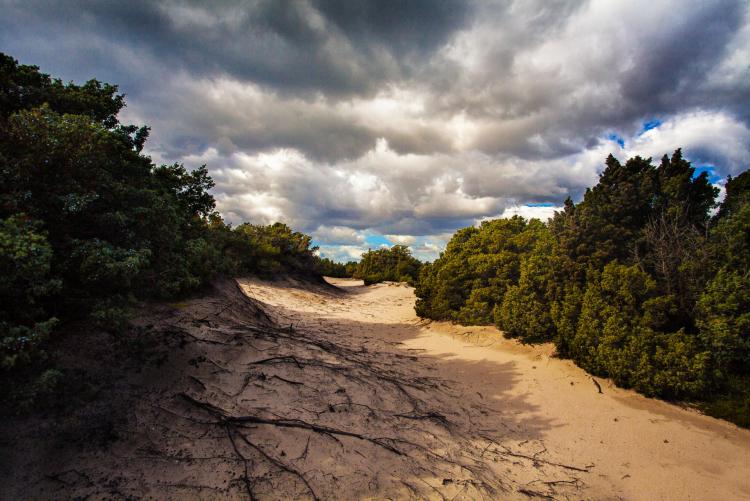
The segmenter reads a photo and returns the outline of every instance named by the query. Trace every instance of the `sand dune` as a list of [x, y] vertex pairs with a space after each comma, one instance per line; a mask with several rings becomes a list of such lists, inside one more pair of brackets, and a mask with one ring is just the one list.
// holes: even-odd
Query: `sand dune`
[[626, 390], [615, 388], [608, 380], [594, 379], [569, 361], [553, 358], [553, 345], [525, 346], [502, 337], [496, 329], [489, 327], [463, 327], [443, 322], [420, 322], [414, 313], [412, 288], [384, 284], [365, 288], [355, 281], [330, 279], [338, 286], [352, 287], [351, 292], [339, 303], [319, 304], [316, 299], [305, 300], [299, 295], [258, 284], [245, 284], [246, 290], [268, 303], [292, 312], [314, 313], [310, 321], [335, 323], [339, 318], [363, 323], [352, 335], [363, 334], [398, 343], [401, 348], [431, 362], [437, 376], [452, 381], [464, 400], [473, 393], [494, 411], [491, 419], [483, 419], [482, 426], [504, 437], [505, 443], [532, 456], [543, 450], [538, 456], [550, 461], [586, 467], [587, 473], [565, 471], [556, 479], [549, 471], [535, 477], [533, 462], [521, 461], [510, 469], [526, 470], [526, 475], [514, 472], [538, 487], [576, 478], [581, 489], [575, 494], [555, 488], [543, 490], [545, 495], [603, 499], [750, 499], [750, 432], [716, 419]]
[[353, 280], [330, 280], [337, 288], [288, 280], [273, 282], [246, 279], [222, 285], [212, 297], [193, 301], [177, 310], [142, 319], [182, 341], [166, 366], [148, 371], [149, 389], [133, 407], [125, 437], [104, 451], [62, 451], [35, 463], [27, 477], [37, 475], [42, 479], [6, 491], [14, 497], [63, 498], [75, 496], [172, 499], [668, 499], [750, 499], [750, 433], [723, 421], [613, 387], [607, 380], [595, 380], [567, 361], [555, 359], [551, 345], [525, 346], [502, 338], [497, 329], [420, 321], [413, 312], [414, 290], [400, 283], [366, 287]]

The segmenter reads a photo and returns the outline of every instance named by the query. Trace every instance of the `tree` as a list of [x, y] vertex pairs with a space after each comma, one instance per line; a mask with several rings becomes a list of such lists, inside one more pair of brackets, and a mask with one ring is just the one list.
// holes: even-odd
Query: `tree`
[[537, 220], [527, 221], [518, 216], [508, 219], [501, 219], [483, 222], [479, 228], [469, 227], [456, 232], [439, 258], [422, 272], [415, 292], [418, 298], [416, 306], [418, 314], [436, 319], [450, 319], [466, 324], [493, 324], [495, 306], [500, 304], [508, 287], [517, 284], [520, 276], [521, 256], [527, 254], [547, 231], [545, 225]]
[[713, 401], [711, 411], [742, 423], [741, 410], [749, 408], [750, 324], [750, 274], [750, 172], [727, 181], [727, 195], [716, 216], [710, 217], [717, 193], [705, 173], [698, 174], [678, 149], [654, 168], [650, 160], [635, 156], [623, 164], [610, 155], [597, 184], [586, 191], [580, 204], [568, 199], [547, 225], [517, 219], [458, 230], [436, 262], [423, 267], [416, 290], [418, 315], [468, 324], [485, 323], [492, 317], [505, 334], [529, 341], [554, 340], [559, 355], [569, 357], [591, 373], [610, 377], [620, 386], [631, 387], [647, 395]]
[[670, 158], [666, 155], [662, 158], [661, 163], [656, 172], [656, 195], [652, 211], [658, 216], [663, 216], [679, 225], [695, 228], [700, 231], [705, 231], [709, 218], [709, 212], [715, 207], [715, 199], [718, 194], [718, 189], [709, 182], [707, 173], [703, 172], [695, 177], [695, 170], [690, 163], [683, 158], [681, 149], [677, 149]]
[[327, 258], [322, 258], [318, 257], [316, 261], [316, 270], [320, 275], [339, 278], [347, 278], [352, 276], [348, 272], [345, 264], [339, 263]]
[[119, 87], [92, 79], [82, 85], [71, 83], [65, 84], [59, 79], [51, 79], [49, 75], [40, 72], [38, 67], [20, 64], [10, 56], [0, 53], [0, 117], [6, 118], [16, 112], [40, 107], [45, 104], [58, 113], [85, 116], [89, 119], [111, 129], [118, 125], [117, 115], [124, 105], [124, 95], [117, 93]]
[[725, 379], [731, 374], [750, 375], [750, 270], [733, 270], [724, 266], [709, 283], [698, 302], [698, 325], [703, 342], [711, 351], [718, 378]]
[[354, 278], [363, 279], [366, 285], [386, 281], [406, 282], [412, 285], [416, 282], [422, 263], [411, 255], [409, 248], [403, 245], [394, 245], [393, 247], [367, 251], [362, 257], [353, 274]]
[[509, 286], [504, 295], [501, 303], [495, 306], [494, 317], [497, 327], [512, 337], [519, 337], [527, 341], [551, 340], [556, 332], [551, 312], [550, 304], [558, 299], [557, 275], [555, 269], [556, 260], [555, 242], [550, 232], [545, 232], [528, 255], [523, 256], [518, 284]]
[[9, 370], [29, 363], [34, 357], [38, 357], [41, 345], [48, 337], [57, 320], [44, 312], [43, 300], [60, 289], [60, 281], [49, 276], [52, 258], [52, 249], [38, 221], [31, 220], [25, 214], [19, 214], [0, 221], [0, 273], [4, 279], [0, 283], [0, 355], [0, 370]]
[[670, 298], [656, 295], [656, 285], [654, 280], [635, 266], [629, 267], [612, 262], [606, 266], [601, 274], [595, 273], [590, 277], [583, 301], [576, 334], [571, 343], [570, 355], [581, 366], [592, 373], [610, 377], [620, 386], [633, 388], [647, 395], [657, 395], [667, 397], [698, 396], [710, 386], [709, 362], [710, 354], [702, 348], [697, 339], [682, 330], [672, 333], [663, 333], [656, 329], [663, 322], [664, 312], [672, 307]]
[[[191, 171], [180, 164], [156, 166], [142, 151], [150, 129], [119, 123], [117, 116], [125, 101], [115, 86], [92, 80], [82, 85], [54, 80], [34, 66], [25, 66], [0, 53], [0, 273], [4, 274], [0, 290], [0, 396], [40, 394], [36, 389], [50, 389], [61, 374], [45, 364], [45, 343], [55, 326], [75, 320], [113, 331], [127, 325], [128, 311], [136, 300], [172, 298], [198, 290], [219, 276], [249, 273], [270, 276], [286, 272], [315, 278], [321, 264], [309, 237], [280, 223], [267, 226], [241, 225], [233, 229], [215, 211], [215, 200], [209, 191], [214, 185], [205, 165]], [[23, 374], [33, 391], [13, 391], [22, 383], [6, 381]]]

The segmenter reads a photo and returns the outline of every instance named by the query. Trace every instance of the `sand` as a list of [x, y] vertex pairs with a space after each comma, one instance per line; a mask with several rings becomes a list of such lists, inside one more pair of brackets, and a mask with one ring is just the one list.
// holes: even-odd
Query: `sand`
[[723, 421], [614, 387], [608, 380], [592, 378], [568, 361], [555, 359], [552, 345], [525, 346], [505, 338], [492, 327], [461, 327], [447, 323], [422, 321], [414, 315], [414, 290], [403, 284], [382, 284], [366, 287], [354, 280], [328, 279], [336, 288], [288, 280], [271, 282], [242, 278], [237, 286], [224, 284], [210, 297], [192, 301], [165, 315], [142, 319], [181, 339], [180, 347], [165, 366], [148, 371], [149, 389], [132, 410], [124, 437], [104, 450], [82, 452], [74, 449], [36, 458], [23, 479], [24, 491], [16, 484], [8, 486], [6, 499], [88, 496], [93, 498], [220, 499], [529, 499], [723, 500], [750, 499], [750, 432]]
[[539, 448], [524, 448], [529, 452], [546, 448], [546, 456], [557, 462], [591, 466], [589, 473], [579, 476], [593, 497], [605, 499], [750, 499], [750, 432], [727, 422], [658, 400], [644, 397], [632, 391], [616, 388], [609, 380], [596, 378], [601, 394], [592, 377], [569, 361], [555, 358], [552, 344], [529, 346], [505, 338], [494, 327], [464, 327], [445, 322], [421, 322], [413, 311], [413, 288], [383, 284], [364, 288], [359, 281], [329, 279], [335, 285], [352, 288], [343, 305], [319, 304], [315, 300], [301, 301], [299, 296], [279, 291], [270, 294], [261, 287], [246, 286], [264, 301], [290, 310], [320, 315], [332, 320], [352, 320], [363, 323], [358, 332], [401, 343], [404, 349], [438, 361], [435, 366], [440, 376], [460, 383], [464, 392], [478, 392], [496, 411], [496, 431], [502, 433], [504, 426], [511, 426], [517, 441], [533, 441]]

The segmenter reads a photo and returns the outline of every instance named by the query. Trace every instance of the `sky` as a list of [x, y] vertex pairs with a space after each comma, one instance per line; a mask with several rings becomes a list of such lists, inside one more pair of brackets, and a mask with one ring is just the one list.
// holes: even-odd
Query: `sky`
[[657, 159], [681, 146], [686, 157], [719, 184], [750, 167], [750, 2], [743, 0], [519, 0], [515, 1], [365, 0], [156, 1], [0, 0], [0, 51], [66, 80], [81, 82], [94, 78], [119, 85], [128, 100], [120, 121], [153, 128], [145, 151], [157, 163], [181, 162], [190, 169], [205, 164], [214, 179], [217, 207], [227, 222], [267, 224], [279, 220], [314, 237], [322, 255], [338, 260], [354, 259], [369, 248], [395, 244], [408, 245], [419, 259], [433, 260], [456, 229], [510, 214], [547, 219], [568, 195], [579, 201], [586, 188], [595, 184], [609, 153], [624, 161], [635, 154]]

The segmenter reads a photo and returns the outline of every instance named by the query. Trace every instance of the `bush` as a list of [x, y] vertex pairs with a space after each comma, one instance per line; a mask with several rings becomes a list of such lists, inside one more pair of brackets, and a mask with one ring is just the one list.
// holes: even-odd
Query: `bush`
[[726, 378], [731, 374], [750, 374], [750, 270], [741, 271], [722, 268], [706, 287], [698, 302], [698, 325], [703, 343], [711, 350], [718, 377]]
[[533, 249], [538, 239], [542, 238], [547, 230], [544, 224], [537, 220], [526, 221], [520, 217], [516, 216], [510, 219], [502, 219], [483, 222], [479, 228], [470, 227], [460, 230], [452, 237], [445, 250], [435, 262], [424, 268], [415, 292], [418, 298], [416, 307], [419, 315], [435, 319], [446, 319], [473, 324], [493, 324], [495, 307], [501, 303], [507, 289], [518, 283], [522, 257]]
[[396, 245], [390, 248], [374, 250], [370, 250], [363, 255], [353, 274], [354, 278], [362, 279], [368, 285], [384, 281], [405, 282], [414, 285], [418, 277], [422, 263], [412, 256], [408, 247], [401, 245]]
[[533, 250], [522, 258], [520, 277], [517, 285], [510, 286], [504, 295], [501, 303], [495, 306], [494, 315], [495, 324], [509, 336], [518, 337], [526, 341], [534, 341], [551, 340], [556, 332], [549, 304], [557, 299], [558, 291], [556, 271], [554, 267], [558, 264], [554, 252], [554, 243], [549, 233], [545, 233], [538, 240]]
[[38, 221], [31, 220], [22, 213], [3, 219], [0, 225], [0, 274], [3, 278], [0, 282], [0, 371], [13, 369], [28, 364], [34, 359], [42, 356], [41, 345], [49, 336], [58, 320], [45, 311], [44, 300], [59, 290], [61, 283], [59, 279], [51, 278], [52, 249]]
[[316, 261], [316, 272], [323, 276], [339, 278], [348, 278], [352, 276], [347, 269], [345, 264], [335, 262], [328, 258], [320, 258], [318, 257]]
[[647, 395], [656, 395], [673, 398], [698, 396], [710, 386], [708, 369], [710, 357], [695, 337], [682, 330], [674, 333], [663, 333], [655, 330], [665, 311], [672, 307], [671, 300], [655, 296], [656, 284], [652, 278], [635, 266], [628, 267], [614, 262], [607, 265], [602, 273], [591, 278], [584, 296], [576, 332], [568, 353], [578, 364], [592, 373], [610, 377], [620, 386], [634, 388]]

